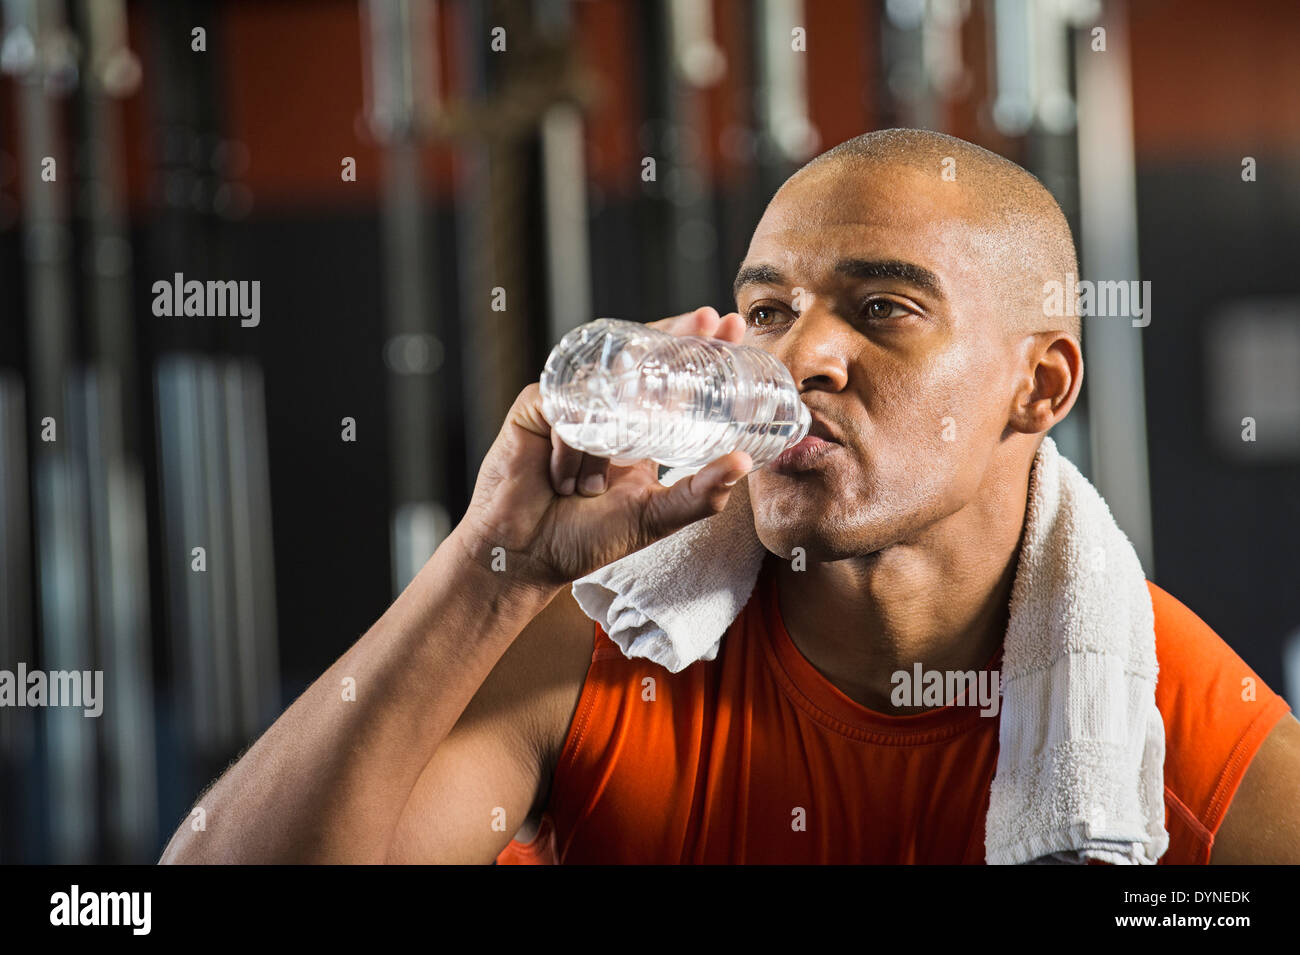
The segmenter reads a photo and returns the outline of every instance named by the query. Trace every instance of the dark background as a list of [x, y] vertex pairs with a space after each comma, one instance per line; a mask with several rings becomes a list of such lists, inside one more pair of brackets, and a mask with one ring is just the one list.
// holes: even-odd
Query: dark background
[[[813, 0], [785, 5], [712, 0], [706, 34], [726, 63], [714, 80], [675, 70], [670, 5], [627, 1], [436, 3], [428, 36], [437, 88], [415, 91], [431, 113], [471, 118], [384, 133], [367, 96], [367, 10], [386, 7], [347, 0], [125, 3], [126, 46], [139, 65], [139, 82], [97, 100], [87, 4], [57, 4], [64, 20], [41, 35], [81, 38], [66, 89], [13, 52], [0, 84], [0, 523], [3, 541], [0, 667], [109, 666], [125, 632], [149, 693], [146, 711], [114, 723], [112, 673], [105, 718], [72, 726], [51, 715], [0, 709], [0, 861], [153, 861], [201, 789], [382, 613], [403, 581], [392, 554], [392, 513], [403, 502], [434, 502], [454, 523], [509, 396], [535, 377], [559, 330], [602, 315], [647, 321], [707, 303], [728, 310], [731, 279], [768, 197], [812, 152], [788, 149], [763, 112], [772, 87], [792, 80], [760, 52], [775, 9], [788, 10], [808, 36], [799, 99], [820, 151], [866, 130], [896, 125], [929, 125], [1001, 152], [1043, 177], [1077, 226], [1080, 203], [1075, 129], [1033, 119], [1019, 125], [997, 118], [999, 24], [989, 3], [971, 2], [955, 26], [957, 78], [926, 79], [907, 5], [859, 0]], [[1285, 649], [1300, 639], [1300, 441], [1288, 429], [1300, 410], [1250, 405], [1224, 415], [1211, 328], [1223, 310], [1271, 299], [1282, 364], [1226, 375], [1245, 394], [1292, 403], [1300, 368], [1289, 364], [1300, 323], [1300, 5], [1262, 0], [1079, 4], [1079, 24], [1061, 23], [1066, 78], [1094, 22], [1126, 32], [1132, 138], [1140, 278], [1153, 282], [1153, 322], [1140, 331], [1146, 440], [1150, 534], [1127, 525], [1155, 581], [1191, 607], [1272, 686], [1294, 700], [1300, 672], [1284, 672]], [[266, 477], [242, 490], [270, 519], [242, 529], [264, 554], [240, 584], [240, 555], [212, 549], [222, 527], [239, 539], [237, 515], [208, 515], [209, 560], [227, 575], [186, 591], [191, 539], [170, 534], [168, 463], [188, 460], [161, 424], [160, 365], [179, 354], [203, 368], [241, 367], [259, 374], [265, 415], [231, 417], [223, 454], [264, 447]], [[60, 576], [40, 555], [52, 529], [37, 502], [42, 462], [62, 453], [87, 496], [106, 458], [140, 475], [140, 544]], [[61, 451], [40, 442], [38, 345], [57, 321], [67, 330], [53, 391], [102, 366], [122, 374], [121, 438], [108, 458], [71, 413], [59, 422]], [[262, 280], [261, 321], [154, 318], [151, 285], [179, 270], [189, 278]], [[106, 291], [91, 280], [96, 234], [92, 116], [118, 125], [114, 172], [97, 187], [113, 194], [130, 261]], [[64, 198], [53, 215], [65, 254], [52, 265], [71, 298], [60, 312], [36, 288], [33, 189], [50, 187]], [[444, 360], [429, 373], [396, 384], [383, 355], [397, 312], [440, 343]], [[393, 219], [384, 197], [413, 212], [421, 234], [416, 305], [392, 306]], [[577, 187], [583, 215], [558, 246], [574, 274], [548, 265], [548, 170]], [[123, 626], [91, 607], [73, 625], [57, 622], [80, 593], [103, 594], [114, 574], [138, 587], [143, 603]], [[45, 151], [59, 159], [58, 184], [41, 184], [22, 157], [33, 133], [21, 96], [34, 83], [53, 125]], [[1085, 399], [1059, 444], [1092, 477], [1109, 432]], [[548, 161], [541, 117], [567, 103], [579, 118], [580, 167]], [[194, 704], [221, 666], [233, 668], [217, 692], [248, 700], [246, 712], [203, 729]], [[589, 314], [555, 315], [556, 284], [586, 269]], [[104, 347], [95, 302], [117, 294], [128, 345]], [[246, 599], [266, 657], [231, 648]], [[97, 533], [94, 506], [60, 554], [88, 554]], [[392, 155], [404, 146], [414, 158], [414, 188], [394, 186]], [[476, 155], [502, 178], [476, 191], [466, 170]], [[1228, 423], [1258, 415], [1261, 435], [1247, 447]], [[0, 8], [6, 45], [20, 25], [15, 5]], [[488, 51], [493, 24], [508, 24], [507, 52]], [[507, 288], [508, 312], [488, 310], [488, 288]], [[657, 182], [641, 181], [642, 156], [658, 158]], [[356, 158], [357, 182], [340, 181], [340, 159]], [[1242, 157], [1257, 159], [1257, 181], [1241, 181]], [[339, 440], [344, 416], [357, 420], [357, 441]], [[504, 133], [491, 125], [515, 108], [521, 118]], [[206, 29], [206, 52], [191, 50], [193, 27]], [[1089, 365], [1085, 386], [1106, 382], [1105, 368]], [[562, 70], [574, 78], [530, 99]], [[963, 5], [931, 3], [931, 20]], [[401, 428], [407, 412], [431, 427]]]

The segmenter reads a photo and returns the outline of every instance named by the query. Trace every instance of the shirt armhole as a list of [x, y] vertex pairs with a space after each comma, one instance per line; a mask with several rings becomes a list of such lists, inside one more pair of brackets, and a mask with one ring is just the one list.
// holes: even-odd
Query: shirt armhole
[[579, 746], [592, 709], [595, 704], [596, 690], [590, 679], [592, 664], [602, 657], [607, 649], [611, 648], [617, 653], [622, 653], [604, 635], [599, 623], [593, 621], [593, 650], [573, 718], [570, 723], [562, 749], [556, 763], [548, 804], [542, 813], [537, 831], [529, 842], [521, 843], [512, 839], [497, 857], [497, 864], [560, 864], [552, 810], [563, 769], [575, 761]]
[[1291, 711], [1285, 699], [1274, 693], [1263, 709], [1249, 725], [1234, 747], [1220, 777], [1202, 823], [1211, 834], [1210, 848], [1231, 803], [1256, 753], [1283, 716]]

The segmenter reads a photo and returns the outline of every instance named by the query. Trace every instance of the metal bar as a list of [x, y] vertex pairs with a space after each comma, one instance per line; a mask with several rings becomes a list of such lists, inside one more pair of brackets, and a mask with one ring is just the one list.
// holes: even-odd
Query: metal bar
[[792, 49], [793, 29], [804, 25], [802, 0], [761, 0], [756, 19], [757, 111], [758, 115], [761, 188], [768, 195], [775, 191], [799, 162], [810, 157], [818, 144], [808, 113], [806, 71], [806, 53], [797, 53]]
[[138, 463], [121, 453], [122, 399], [116, 376], [111, 370], [91, 368], [80, 383], [80, 420], [84, 423], [85, 453], [91, 543], [94, 627], [106, 701], [99, 730], [104, 748], [106, 847], [112, 860], [145, 861], [156, 848], [156, 787], [152, 672], [148, 638], [146, 527], [143, 479]]
[[936, 129], [942, 125], [939, 105], [931, 79], [931, 68], [934, 55], [935, 19], [930, 8], [921, 0], [914, 2], [885, 4], [885, 16], [882, 21], [882, 50], [886, 66], [886, 83], [900, 126]]
[[[91, 647], [90, 574], [86, 536], [85, 479], [72, 454], [52, 453], [38, 458], [35, 469], [38, 571], [41, 596], [42, 669], [49, 671], [83, 671], [96, 669]], [[78, 707], [49, 707], [42, 712], [45, 724], [48, 777], [47, 801], [51, 830], [50, 859], [57, 864], [83, 863], [94, 854], [97, 838], [95, 725]]]
[[91, 530], [94, 558], [95, 610], [99, 657], [105, 664], [105, 693], [115, 704], [105, 710], [101, 726], [105, 753], [105, 834], [109, 858], [119, 861], [147, 861], [156, 848], [157, 802], [146, 529], [144, 483], [138, 452], [145, 432], [135, 391], [136, 351], [131, 316], [131, 251], [126, 210], [120, 99], [139, 87], [140, 66], [126, 45], [126, 14], [123, 0], [79, 0], [78, 9], [86, 51], [84, 77], [79, 96], [84, 137], [79, 151], [84, 160], [82, 182], [88, 249], [82, 260], [87, 276], [87, 305], [93, 360], [85, 385]]
[[251, 602], [252, 633], [250, 642], [244, 644], [256, 677], [255, 692], [249, 694], [256, 710], [245, 713], [245, 720], [252, 719], [252, 724], [245, 723], [245, 739], [260, 734], [279, 714], [281, 709], [270, 485], [264, 382], [260, 367], [250, 362], [241, 364], [239, 403], [244, 430], [241, 461], [250, 495], [244, 507], [251, 531], [247, 544], [248, 571], [252, 587]]
[[239, 744], [235, 728], [234, 700], [235, 696], [232, 623], [233, 607], [231, 580], [232, 568], [231, 544], [232, 522], [228, 497], [222, 485], [227, 474], [226, 427], [217, 363], [210, 358], [197, 361], [198, 465], [194, 490], [197, 505], [202, 509], [205, 534], [193, 542], [206, 548], [206, 572], [191, 574], [203, 588], [207, 612], [202, 659], [209, 670], [200, 677], [211, 682], [213, 689], [213, 745], [218, 748]]
[[[32, 628], [30, 533], [26, 403], [21, 379], [15, 374], [0, 371], [0, 665], [10, 667], [17, 661], [34, 662], [35, 643]], [[0, 721], [0, 863], [14, 863], [36, 858], [35, 843], [38, 795], [30, 781], [37, 778], [36, 725], [33, 711], [26, 707], [10, 709]]]
[[[85, 448], [85, 432], [79, 432], [68, 393], [72, 386], [72, 282], [65, 182], [72, 172], [69, 157], [58, 135], [58, 116], [53, 96], [70, 90], [76, 79], [76, 64], [61, 2], [35, 3], [10, 0], [5, 4], [5, 69], [15, 76], [19, 104], [20, 152], [27, 262], [27, 290], [30, 361], [31, 427], [38, 433], [44, 419], [53, 419], [58, 439], [34, 444], [33, 463], [41, 665], [46, 670], [86, 671], [95, 669], [89, 607], [91, 587], [85, 477], [81, 464]], [[47, 735], [48, 790], [46, 796], [51, 822], [51, 859], [56, 862], [83, 862], [92, 855], [97, 841], [96, 786], [96, 739], [94, 723], [77, 707], [51, 707], [43, 712]], [[41, 175], [48, 167], [56, 172], [48, 181]]]
[[[1081, 254], [1085, 274], [1095, 280], [1136, 281], [1139, 276], [1136, 198], [1127, 6], [1122, 0], [1108, 0], [1103, 16], [1108, 48], [1104, 54], [1091, 51], [1089, 30], [1078, 31], [1076, 38]], [[1089, 367], [1084, 381], [1090, 410], [1092, 479], [1135, 548], [1148, 577], [1154, 573], [1141, 329], [1125, 317], [1084, 317], [1084, 333]]]
[[584, 152], [584, 122], [580, 109], [570, 103], [551, 108], [543, 117], [541, 133], [549, 306], [549, 343], [558, 342], [566, 332], [592, 318], [590, 246]]
[[[546, 111], [541, 118], [541, 164], [548, 295], [548, 346], [558, 341], [566, 332], [592, 318], [589, 214], [586, 185], [584, 120], [581, 110], [574, 103], [559, 103]], [[534, 0], [535, 17], [542, 35], [572, 47], [574, 32], [572, 0]]]
[[672, 0], [667, 9], [669, 21], [662, 35], [666, 48], [661, 51], [664, 114], [663, 127], [667, 135], [663, 147], [669, 161], [666, 183], [669, 202], [666, 243], [671, 250], [669, 276], [673, 311], [686, 310], [709, 303], [716, 289], [718, 232], [709, 195], [705, 138], [709, 128], [700, 91], [716, 82], [723, 68], [722, 55], [713, 38], [710, 6], [687, 0]]
[[445, 493], [442, 468], [433, 465], [443, 452], [445, 425], [436, 396], [443, 379], [436, 374], [444, 352], [433, 318], [429, 262], [434, 261], [423, 196], [420, 138], [434, 112], [436, 63], [434, 39], [435, 11], [429, 0], [362, 0], [367, 115], [372, 131], [384, 146], [382, 225], [387, 306], [384, 314], [389, 412], [388, 420], [393, 497], [391, 536], [393, 590], [400, 593], [431, 555], [450, 526], [442, 503]]
[[233, 610], [231, 651], [235, 688], [235, 731], [240, 739], [252, 739], [264, 729], [267, 717], [278, 708], [279, 697], [274, 590], [265, 430], [260, 369], [248, 361], [231, 361], [219, 372], [224, 405], [225, 441], [228, 451], [224, 487], [228, 494], [231, 520], [230, 559]]
[[205, 749], [217, 738], [215, 689], [209, 679], [211, 630], [209, 609], [210, 597], [203, 575], [193, 570], [193, 548], [201, 546], [210, 552], [206, 520], [207, 511], [200, 490], [202, 475], [198, 376], [193, 357], [174, 355], [161, 358], [156, 370], [159, 429], [159, 451], [164, 520], [164, 574], [168, 587], [168, 615], [175, 645], [173, 691], [178, 716], [185, 731], [180, 736]]

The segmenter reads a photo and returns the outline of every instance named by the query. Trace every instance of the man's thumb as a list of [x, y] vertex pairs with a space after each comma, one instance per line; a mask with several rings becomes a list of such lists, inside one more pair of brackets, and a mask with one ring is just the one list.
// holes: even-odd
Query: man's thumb
[[648, 502], [645, 526], [648, 533], [656, 540], [670, 534], [695, 521], [717, 514], [724, 509], [735, 486], [753, 468], [752, 459], [745, 452], [733, 452], [718, 459], [688, 478], [682, 478], [672, 485], [655, 491]]

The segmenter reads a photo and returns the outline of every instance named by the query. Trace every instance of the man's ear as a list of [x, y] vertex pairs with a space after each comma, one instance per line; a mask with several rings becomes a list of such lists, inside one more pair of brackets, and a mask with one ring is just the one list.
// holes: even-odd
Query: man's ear
[[1008, 428], [1026, 434], [1043, 434], [1064, 418], [1076, 402], [1081, 387], [1083, 368], [1081, 349], [1078, 340], [1067, 331], [1052, 331], [1033, 334], [1024, 340], [1021, 355], [1021, 367], [1008, 419]]

